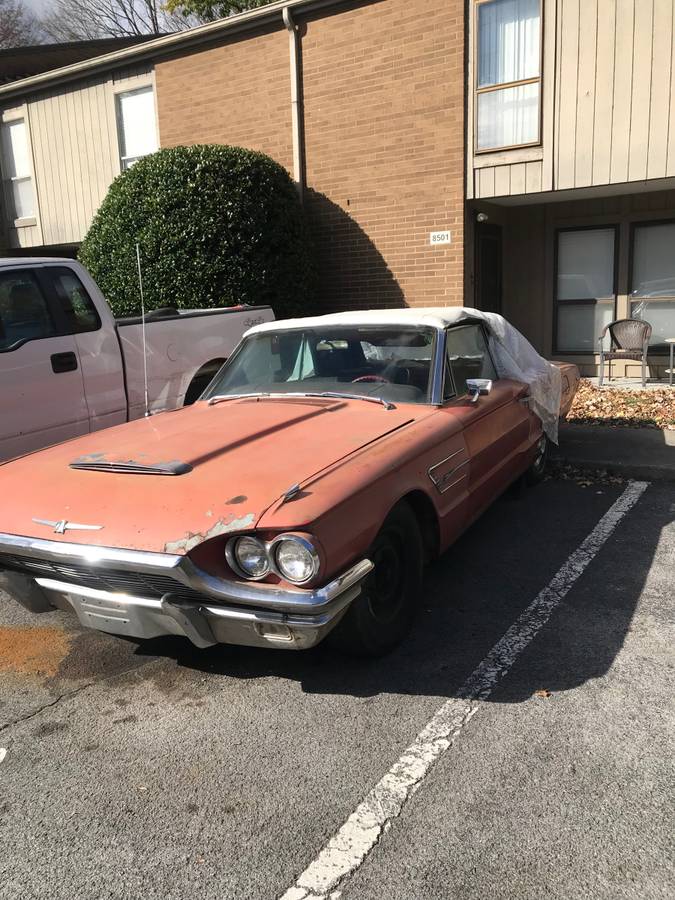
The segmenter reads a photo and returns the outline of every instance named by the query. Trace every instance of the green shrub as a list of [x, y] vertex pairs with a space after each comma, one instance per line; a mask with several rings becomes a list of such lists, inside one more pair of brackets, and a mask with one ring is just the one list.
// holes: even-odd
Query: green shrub
[[117, 317], [140, 314], [140, 301], [135, 244], [140, 244], [146, 310], [164, 307], [189, 309], [241, 304], [271, 304], [278, 318], [303, 312], [309, 296], [311, 272], [302, 208], [294, 186], [286, 170], [266, 155], [237, 147], [214, 145], [167, 148], [140, 159], [113, 182], [80, 248], [79, 257], [97, 282]]

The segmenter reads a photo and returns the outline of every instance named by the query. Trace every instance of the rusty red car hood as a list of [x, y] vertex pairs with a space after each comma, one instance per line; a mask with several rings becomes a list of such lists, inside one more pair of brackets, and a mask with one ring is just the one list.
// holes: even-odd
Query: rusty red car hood
[[[253, 528], [267, 508], [292, 487], [372, 442], [407, 425], [429, 409], [407, 405], [389, 410], [370, 402], [320, 399], [263, 399], [231, 400], [210, 406], [205, 402], [89, 435], [29, 455], [0, 466], [0, 532], [69, 542], [160, 552], [184, 553], [200, 542], [220, 534]], [[49, 525], [35, 524], [34, 519], [104, 526], [98, 530], [68, 530], [57, 536]], [[183, 474], [154, 474], [166, 468]], [[73, 469], [72, 463], [95, 467]]]

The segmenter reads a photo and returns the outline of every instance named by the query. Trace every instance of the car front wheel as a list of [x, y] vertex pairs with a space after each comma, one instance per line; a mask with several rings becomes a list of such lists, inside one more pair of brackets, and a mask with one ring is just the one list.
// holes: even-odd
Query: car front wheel
[[401, 503], [387, 517], [368, 554], [375, 566], [363, 584], [361, 593], [353, 602], [345, 615], [330, 636], [330, 642], [338, 649], [350, 655], [372, 657], [384, 655], [395, 647], [410, 632], [418, 604], [422, 582], [423, 550], [421, 534], [415, 515], [407, 504]]
[[528, 485], [534, 485], [540, 483], [545, 477], [548, 465], [549, 453], [549, 438], [543, 433], [537, 444], [535, 459], [525, 474], [525, 479]]

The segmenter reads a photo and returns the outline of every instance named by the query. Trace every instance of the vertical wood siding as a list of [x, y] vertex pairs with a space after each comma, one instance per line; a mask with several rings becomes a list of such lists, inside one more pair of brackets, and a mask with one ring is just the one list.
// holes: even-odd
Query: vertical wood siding
[[110, 84], [106, 81], [95, 81], [67, 87], [48, 96], [39, 97], [29, 102], [29, 109], [36, 181], [44, 245], [80, 242], [84, 236], [111, 182], [119, 172], [116, 135], [114, 129], [114, 105]]
[[675, 0], [544, 0], [544, 54], [543, 121], [552, 125], [543, 129], [542, 161], [524, 160], [521, 150], [499, 152], [494, 166], [484, 157], [473, 156], [470, 139], [467, 150], [473, 172], [468, 194], [476, 199], [664, 178], [675, 176]]
[[134, 89], [152, 80], [152, 70], [146, 66], [116, 72], [109, 76], [71, 84], [27, 100], [26, 106], [33, 160], [34, 184], [37, 200], [37, 225], [9, 230], [10, 245], [23, 247], [79, 243], [83, 238], [112, 181], [120, 171], [115, 105], [115, 92], [122, 89]]
[[556, 107], [555, 189], [563, 189], [675, 176], [675, 122], [673, 118], [673, 0], [558, 0], [559, 19]]

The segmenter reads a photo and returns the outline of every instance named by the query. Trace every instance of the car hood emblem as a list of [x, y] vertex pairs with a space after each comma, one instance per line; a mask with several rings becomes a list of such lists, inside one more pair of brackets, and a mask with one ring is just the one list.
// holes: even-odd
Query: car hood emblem
[[55, 534], [63, 534], [67, 531], [72, 530], [83, 530], [87, 531], [100, 530], [105, 526], [97, 525], [82, 524], [73, 522], [69, 522], [65, 520], [55, 521], [33, 518], [32, 521], [37, 524], [47, 526], [53, 528]]

